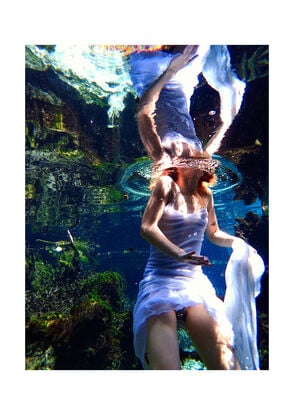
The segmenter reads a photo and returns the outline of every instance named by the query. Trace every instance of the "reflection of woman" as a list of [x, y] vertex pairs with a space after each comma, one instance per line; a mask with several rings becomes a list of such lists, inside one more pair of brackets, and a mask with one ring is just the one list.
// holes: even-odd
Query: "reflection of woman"
[[202, 144], [196, 134], [193, 122], [189, 113], [190, 101], [194, 88], [198, 82], [197, 75], [202, 72], [208, 83], [220, 94], [220, 115], [223, 124], [219, 130], [206, 145], [206, 150], [210, 155], [217, 150], [226, 131], [232, 122], [240, 107], [245, 87], [244, 82], [240, 81], [231, 70], [229, 53], [225, 46], [195, 46], [191, 45], [184, 48], [177, 47], [173, 54], [162, 51], [139, 53], [130, 56], [130, 73], [133, 84], [140, 98], [137, 114], [138, 127], [141, 138], [149, 156], [156, 162], [163, 162], [167, 154], [171, 157], [182, 155], [191, 156], [194, 150], [202, 151]]

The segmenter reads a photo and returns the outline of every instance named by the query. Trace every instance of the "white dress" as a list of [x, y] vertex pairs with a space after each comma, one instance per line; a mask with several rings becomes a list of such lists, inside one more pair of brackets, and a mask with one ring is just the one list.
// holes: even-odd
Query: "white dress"
[[[244, 291], [238, 292], [238, 283], [234, 283], [234, 273], [238, 267], [240, 254], [243, 261], [248, 260], [247, 251], [238, 248], [238, 253], [233, 251], [234, 259], [228, 271], [229, 290], [226, 294], [226, 302], [221, 301], [217, 296], [214, 288], [206, 275], [202, 272], [202, 267], [180, 262], [157, 250], [151, 245], [149, 258], [145, 269], [144, 276], [139, 285], [139, 290], [136, 303], [133, 312], [134, 347], [136, 355], [140, 360], [144, 369], [149, 369], [145, 359], [146, 351], [146, 322], [149, 317], [173, 310], [177, 311], [198, 304], [203, 304], [209, 313], [221, 327], [222, 331], [231, 341], [231, 345], [238, 348], [237, 355], [243, 365], [241, 369], [258, 369], [258, 356], [256, 344], [256, 325], [254, 321], [255, 303], [254, 298], [258, 291], [254, 282], [254, 290], [249, 291], [246, 283], [240, 288]], [[162, 217], [159, 223], [160, 228], [170, 240], [187, 252], [194, 251], [196, 255], [200, 255], [203, 238], [207, 223], [207, 209], [202, 209], [192, 214], [182, 214], [170, 205], [166, 205]], [[258, 262], [259, 269], [252, 277], [258, 280], [264, 271]], [[246, 316], [253, 315], [251, 321], [240, 318], [246, 310]], [[250, 251], [253, 259], [257, 255]], [[236, 333], [232, 330], [235, 323]], [[242, 280], [242, 271], [238, 274]], [[237, 342], [235, 334], [239, 335]], [[244, 243], [245, 248], [249, 246]], [[242, 302], [235, 301], [236, 298]]]
[[[139, 285], [139, 291], [134, 310], [134, 342], [135, 352], [141, 361], [144, 368], [147, 368], [145, 360], [146, 346], [146, 322], [148, 317], [172, 310], [177, 311], [198, 304], [204, 304], [210, 314], [223, 327], [233, 346], [233, 333], [231, 325], [226, 316], [223, 303], [216, 295], [215, 290], [208, 278], [203, 272], [201, 267], [178, 261], [163, 253], [151, 246], [149, 258], [145, 269], [144, 276]], [[166, 205], [159, 226], [165, 235], [173, 242], [187, 252], [194, 251], [196, 255], [200, 255], [201, 247], [207, 223], [207, 209], [202, 209], [192, 214], [182, 214], [170, 205]]]
[[[197, 151], [202, 151], [202, 144], [196, 134], [193, 121], [190, 115], [190, 99], [198, 82], [198, 75], [201, 71], [201, 60], [196, 59], [183, 68], [168, 82], [163, 87], [156, 105], [156, 110], [154, 118], [158, 135], [160, 136], [163, 146], [169, 149], [173, 141], [186, 142], [193, 146]], [[149, 52], [137, 53], [130, 55], [129, 59], [130, 67], [130, 75], [134, 88], [140, 98], [144, 91], [164, 72], [171, 60], [176, 55], [158, 50], [157, 52]]]

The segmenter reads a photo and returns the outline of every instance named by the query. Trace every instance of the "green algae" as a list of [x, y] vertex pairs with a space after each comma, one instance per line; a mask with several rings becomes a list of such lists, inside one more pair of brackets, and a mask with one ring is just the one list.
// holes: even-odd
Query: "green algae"
[[[128, 368], [138, 368], [138, 363], [133, 355], [128, 352], [128, 348], [132, 347], [132, 327], [131, 312], [126, 305], [126, 299], [125, 294], [126, 282], [123, 276], [115, 272], [108, 271], [101, 273], [94, 273], [84, 277], [80, 277], [72, 282], [60, 280], [57, 295], [63, 292], [61, 285], [71, 286], [70, 294], [74, 301], [70, 307], [63, 309], [61, 302], [58, 307], [50, 302], [51, 309], [42, 312], [38, 311], [27, 316], [26, 331], [26, 370], [35, 370], [78, 369], [109, 369], [114, 370]], [[42, 282], [46, 278], [46, 285], [50, 278], [52, 270], [46, 268], [45, 263], [38, 263], [37, 270], [39, 277], [34, 280], [38, 283], [32, 285], [33, 290], [42, 290]], [[38, 304], [38, 310], [43, 309]]]

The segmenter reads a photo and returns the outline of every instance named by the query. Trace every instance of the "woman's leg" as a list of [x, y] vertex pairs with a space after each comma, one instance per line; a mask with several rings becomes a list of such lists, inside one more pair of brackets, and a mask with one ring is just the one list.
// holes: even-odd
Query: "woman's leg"
[[234, 351], [231, 345], [230, 338], [224, 334], [219, 326], [208, 312], [203, 304], [201, 304], [187, 308], [186, 321], [185, 319], [186, 328], [198, 352], [209, 370], [236, 370], [240, 369], [239, 365], [235, 357]]
[[147, 321], [147, 358], [151, 369], [156, 370], [181, 370], [177, 332], [177, 323], [175, 311], [170, 311], [159, 315], [150, 317]]

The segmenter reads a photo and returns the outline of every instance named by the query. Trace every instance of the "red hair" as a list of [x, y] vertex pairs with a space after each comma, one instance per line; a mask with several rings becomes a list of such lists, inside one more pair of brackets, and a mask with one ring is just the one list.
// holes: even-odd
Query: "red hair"
[[[216, 176], [213, 172], [213, 174], [207, 172], [203, 172], [203, 174], [200, 178], [198, 184], [197, 190], [200, 195], [203, 196], [207, 196], [209, 192], [208, 191], [208, 187], [215, 185], [217, 180]], [[178, 183], [178, 177], [180, 169], [181, 168], [175, 167], [171, 167], [162, 171], [159, 177], [165, 176], [169, 176], [173, 179], [175, 183]], [[152, 190], [158, 177], [153, 177], [153, 180], [151, 181], [150, 188]]]

